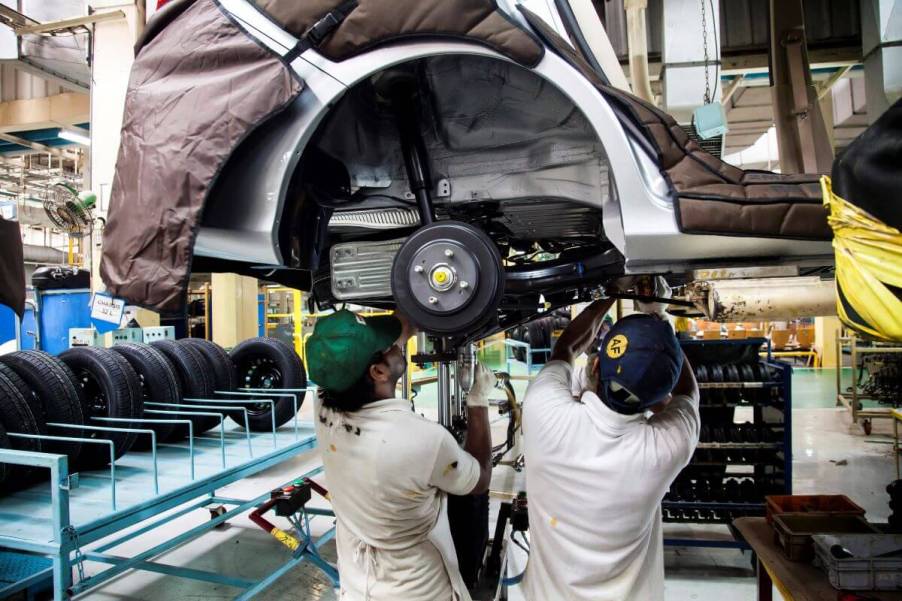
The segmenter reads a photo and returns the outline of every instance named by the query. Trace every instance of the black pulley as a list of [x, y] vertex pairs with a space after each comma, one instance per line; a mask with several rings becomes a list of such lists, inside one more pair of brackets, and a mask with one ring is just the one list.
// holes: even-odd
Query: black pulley
[[497, 318], [497, 311], [504, 289], [504, 273], [498, 249], [484, 232], [466, 223], [454, 221], [443, 221], [424, 226], [412, 234], [403, 244], [394, 261], [392, 271], [392, 289], [398, 309], [426, 332], [441, 335], [452, 335], [470, 332]]

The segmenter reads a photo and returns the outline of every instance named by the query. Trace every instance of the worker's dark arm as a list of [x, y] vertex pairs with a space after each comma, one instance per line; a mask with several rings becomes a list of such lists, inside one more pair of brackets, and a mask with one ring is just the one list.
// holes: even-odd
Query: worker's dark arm
[[482, 494], [489, 489], [492, 472], [492, 465], [491, 454], [492, 444], [488, 413], [488, 408], [482, 407], [468, 407], [468, 421], [466, 438], [464, 446], [464, 450], [474, 457], [480, 463], [480, 478], [470, 494]]
[[560, 360], [572, 364], [575, 358], [588, 349], [597, 336], [602, 324], [604, 316], [617, 300], [612, 298], [594, 301], [575, 318], [571, 321], [555, 344], [550, 360]]
[[692, 366], [683, 352], [683, 362], [681, 371], [677, 382], [672, 392], [672, 396], [685, 395], [697, 402], [699, 398], [699, 390]]

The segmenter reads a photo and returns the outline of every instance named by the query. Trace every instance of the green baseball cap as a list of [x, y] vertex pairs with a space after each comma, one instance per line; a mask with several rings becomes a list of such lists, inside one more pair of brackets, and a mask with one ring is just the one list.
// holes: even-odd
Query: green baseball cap
[[310, 378], [320, 387], [330, 391], [341, 392], [351, 387], [363, 374], [375, 354], [392, 346], [400, 337], [402, 330], [402, 323], [394, 316], [363, 317], [345, 309], [319, 319], [315, 325], [313, 334], [306, 343], [307, 367]]

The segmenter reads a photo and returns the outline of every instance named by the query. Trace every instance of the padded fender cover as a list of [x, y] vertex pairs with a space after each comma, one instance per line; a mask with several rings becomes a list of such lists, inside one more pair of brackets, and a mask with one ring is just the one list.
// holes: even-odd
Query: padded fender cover
[[680, 230], [685, 233], [823, 240], [832, 239], [832, 233], [827, 223], [827, 213], [823, 206], [818, 174], [783, 175], [765, 171], [741, 170], [706, 152], [688, 136], [670, 115], [653, 105], [633, 95], [605, 84], [582, 57], [536, 15], [520, 5], [519, 9], [544, 41], [595, 85], [617, 114], [624, 127], [655, 160], [673, 192], [677, 220]]
[[207, 196], [224, 163], [242, 139], [263, 122], [289, 105], [302, 90], [302, 84], [279, 56], [261, 46], [233, 22], [214, 0], [197, 0], [140, 49], [133, 65], [127, 92], [121, 141], [110, 201], [109, 218], [104, 234], [104, 252], [99, 271], [110, 292], [132, 302], [167, 314], [183, 309], [197, 230]]
[[[340, 61], [365, 52], [377, 46], [412, 38], [455, 38], [484, 45], [526, 66], [536, 66], [544, 54], [544, 47], [531, 33], [518, 26], [499, 10], [494, 0], [360, 0], [358, 5], [330, 36], [319, 46], [318, 51], [331, 60]], [[342, 4], [345, 0], [252, 0], [256, 5], [282, 27], [297, 37], [301, 37], [308, 28], [329, 12]]]
[[24, 313], [25, 297], [25, 272], [23, 266], [23, 249], [19, 223], [12, 221], [8, 221], [0, 217], [0, 303], [11, 308], [21, 317]]

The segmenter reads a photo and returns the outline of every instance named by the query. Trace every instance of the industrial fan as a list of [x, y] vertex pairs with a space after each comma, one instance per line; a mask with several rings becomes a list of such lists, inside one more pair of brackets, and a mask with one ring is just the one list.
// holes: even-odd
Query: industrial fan
[[67, 182], [57, 182], [51, 186], [47, 196], [43, 202], [43, 206], [48, 217], [54, 226], [74, 237], [79, 238], [91, 232], [93, 225], [93, 216], [92, 211], [96, 201], [96, 195], [89, 191], [79, 192]]

